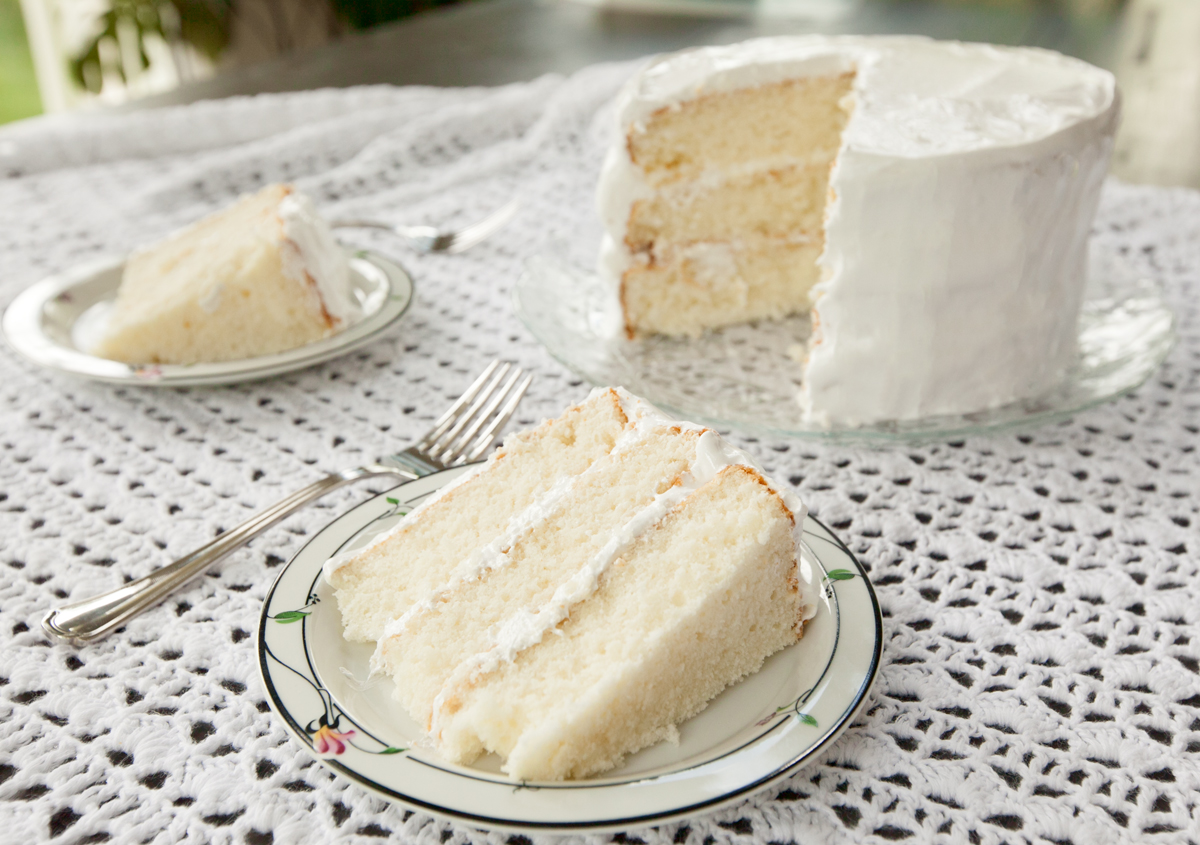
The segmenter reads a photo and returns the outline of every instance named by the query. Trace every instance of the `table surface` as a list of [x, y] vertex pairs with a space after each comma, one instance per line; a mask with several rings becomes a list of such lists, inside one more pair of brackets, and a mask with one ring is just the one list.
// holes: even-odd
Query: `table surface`
[[598, 62], [624, 60], [701, 44], [729, 43], [763, 35], [811, 33], [920, 34], [938, 38], [1047, 47], [1109, 68], [1115, 62], [1120, 35], [1120, 16], [1114, 13], [1072, 17], [1043, 4], [1007, 9], [967, 3], [959, 5], [924, 0], [845, 2], [843, 13], [813, 17], [739, 18], [689, 14], [681, 10], [703, 8], [705, 3], [680, 4], [680, 14], [631, 12], [559, 0], [477, 0], [422, 13], [416, 17], [349, 36], [328, 46], [239, 69], [131, 104], [131, 108], [190, 102], [201, 99], [234, 95], [382, 83], [448, 86], [493, 85], [532, 79], [547, 72], [568, 73]]
[[[462, 255], [413, 256], [384, 234], [356, 233], [352, 241], [400, 259], [416, 277], [417, 300], [396, 332], [345, 358], [267, 381], [209, 389], [125, 388], [65, 379], [0, 353], [0, 812], [7, 838], [23, 842], [369, 842], [381, 837], [437, 845], [504, 840], [386, 803], [318, 765], [269, 710], [256, 667], [255, 635], [263, 598], [280, 568], [315, 532], [366, 494], [366, 488], [340, 493], [281, 524], [222, 566], [107, 640], [78, 649], [47, 642], [38, 625], [46, 608], [117, 586], [181, 555], [325, 472], [362, 463], [407, 444], [495, 356], [513, 359], [536, 375], [514, 425], [527, 426], [585, 396], [589, 387], [548, 356], [513, 316], [509, 296], [524, 262], [562, 232], [564, 204], [590, 204], [603, 142], [604, 109], [632, 66], [606, 65], [496, 89], [367, 87], [232, 99], [130, 113], [35, 121], [0, 130], [0, 303], [46, 275], [150, 242], [268, 181], [295, 180], [330, 216], [365, 216], [449, 226], [472, 221], [518, 195], [523, 211], [500, 235]], [[1163, 286], [1179, 317], [1180, 342], [1161, 371], [1137, 392], [1061, 423], [1023, 432], [875, 448], [729, 434], [834, 528], [871, 571], [884, 613], [884, 663], [867, 707], [834, 746], [799, 774], [727, 810], [618, 838], [650, 845], [770, 842], [1181, 842], [1200, 833], [1200, 640], [1200, 538], [1200, 322], [1200, 193], [1138, 187], [1108, 184], [1093, 235]]]

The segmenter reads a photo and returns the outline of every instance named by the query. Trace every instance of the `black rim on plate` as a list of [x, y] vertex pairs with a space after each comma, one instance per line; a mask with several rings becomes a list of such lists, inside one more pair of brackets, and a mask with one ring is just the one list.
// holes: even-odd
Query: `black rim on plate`
[[[821, 520], [808, 516], [826, 535], [805, 531], [805, 539], [828, 543], [847, 557], [866, 590], [873, 617], [874, 634], [869, 667], [856, 693], [837, 719], [821, 736], [788, 762], [719, 795], [697, 801], [675, 805], [656, 812], [627, 816], [559, 821], [540, 821], [480, 814], [423, 799], [385, 785], [336, 760], [318, 757], [319, 762], [366, 788], [409, 807], [454, 820], [499, 829], [551, 831], [614, 830], [663, 823], [727, 805], [760, 790], [791, 774], [837, 738], [861, 709], [879, 669], [883, 641], [881, 609], [865, 568], [847, 546]], [[258, 629], [259, 669], [272, 707], [296, 737], [307, 737], [308, 732], [290, 712], [274, 682], [268, 659], [293, 672], [297, 671], [271, 652], [266, 640], [271, 602], [292, 568], [327, 529], [346, 519], [348, 532], [338, 543], [339, 551], [380, 517], [359, 524], [353, 517], [383, 499], [412, 504], [438, 488], [434, 487], [404, 501], [403, 488], [418, 482], [407, 482], [366, 500], [333, 521], [301, 548], [277, 577], [265, 599]], [[583, 780], [578, 782], [522, 784], [482, 772], [476, 776], [411, 756], [409, 760], [464, 779], [537, 790], [617, 789], [658, 779], [663, 773], [602, 782]], [[733, 749], [695, 764], [701, 766], [744, 751], [787, 723], [785, 719], [771, 724], [768, 729]], [[309, 649], [307, 634], [302, 633], [305, 655], [312, 678], [321, 679]], [[835, 640], [821, 677], [828, 672], [837, 650], [841, 619], [835, 619]], [[366, 735], [384, 744], [339, 705], [338, 711]], [[321, 576], [320, 566], [307, 583], [307, 595], [313, 594]], [[836, 615], [841, 616], [836, 593], [830, 588]], [[809, 550], [819, 566], [825, 568], [810, 541]], [[437, 476], [428, 476], [417, 481], [429, 481]], [[308, 620], [300, 619], [301, 632]], [[312, 753], [311, 740], [305, 744]]]

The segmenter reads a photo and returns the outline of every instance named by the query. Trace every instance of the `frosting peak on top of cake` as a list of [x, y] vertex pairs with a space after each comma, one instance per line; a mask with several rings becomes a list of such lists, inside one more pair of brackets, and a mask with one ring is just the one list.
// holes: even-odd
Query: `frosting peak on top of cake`
[[282, 224], [284, 236], [292, 248], [282, 251], [284, 273], [303, 284], [306, 276], [315, 284], [326, 312], [337, 323], [343, 325], [356, 321], [362, 314], [360, 305], [354, 298], [350, 282], [350, 270], [343, 251], [334, 238], [331, 229], [320, 216], [311, 200], [303, 194], [293, 190], [280, 201], [276, 212]]
[[921, 37], [839, 37], [807, 36], [761, 38], [733, 45], [699, 48], [667, 56], [647, 67], [625, 91], [619, 106], [621, 124], [626, 127], [643, 122], [658, 110], [698, 96], [805, 77], [855, 71], [856, 108], [844, 136], [844, 145], [859, 152], [896, 156], [923, 156], [954, 153], [1035, 141], [1111, 108], [1116, 96], [1115, 80], [1109, 72], [1047, 50], [937, 41]]

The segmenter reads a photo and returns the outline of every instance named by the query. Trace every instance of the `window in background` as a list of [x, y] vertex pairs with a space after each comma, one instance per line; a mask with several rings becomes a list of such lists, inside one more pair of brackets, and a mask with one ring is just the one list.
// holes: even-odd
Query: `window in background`
[[1113, 158], [1113, 174], [1128, 181], [1168, 185], [1185, 185], [1200, 190], [1200, 2], [1196, 0], [1130, 0], [1116, 72], [1123, 96], [1123, 117]]
[[0, 124], [42, 113], [42, 109], [32, 57], [29, 48], [21, 10], [18, 0], [0, 0]]
[[[96, 104], [111, 104], [170, 89], [182, 83], [204, 78], [224, 69], [252, 64], [280, 55], [319, 46], [340, 37], [347, 30], [366, 28], [455, 0], [21, 0], [45, 110], [60, 111]], [[19, 0], [0, 0], [6, 10]]]
[[[117, 103], [133, 97], [168, 89], [188, 79], [199, 78], [212, 72], [212, 63], [205, 52], [213, 53], [212, 27], [196, 26], [192, 19], [185, 20], [174, 3], [148, 0], [20, 0], [44, 109], [51, 113], [99, 103]], [[200, 0], [185, 3], [208, 13], [207, 18], [223, 4]], [[195, 43], [183, 39], [185, 30]]]

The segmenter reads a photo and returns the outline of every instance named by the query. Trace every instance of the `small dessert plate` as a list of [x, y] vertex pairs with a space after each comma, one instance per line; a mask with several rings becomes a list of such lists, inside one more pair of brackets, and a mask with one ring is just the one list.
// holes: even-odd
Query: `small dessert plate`
[[628, 757], [622, 766], [591, 779], [559, 782], [516, 782], [504, 775], [494, 754], [466, 768], [445, 762], [433, 753], [419, 728], [393, 699], [391, 678], [367, 678], [373, 645], [346, 642], [333, 592], [322, 577], [322, 564], [340, 551], [359, 547], [397, 522], [412, 507], [465, 470], [455, 468], [405, 484], [365, 502], [328, 525], [297, 554], [279, 576], [264, 602], [258, 640], [260, 670], [271, 704], [295, 738], [324, 765], [377, 794], [411, 808], [478, 827], [545, 833], [623, 831], [705, 813], [735, 802], [790, 775], [835, 741], [862, 708], [879, 666], [882, 646], [881, 612], [864, 569], [842, 542], [815, 518], [804, 523], [802, 554], [819, 597], [817, 612], [798, 643], [770, 657], [760, 671], [724, 691], [697, 716], [680, 725], [679, 744], [661, 743]]
[[156, 365], [134, 366], [85, 353], [86, 339], [98, 329], [112, 305], [120, 283], [124, 258], [103, 260], [40, 281], [18, 295], [3, 314], [3, 335], [12, 349], [26, 359], [59, 372], [117, 384], [169, 387], [222, 385], [265, 378], [320, 363], [342, 355], [375, 339], [405, 313], [413, 299], [413, 280], [398, 264], [369, 251], [349, 251], [352, 291], [364, 311], [361, 319], [330, 337], [280, 353], [242, 360], [188, 365]]

